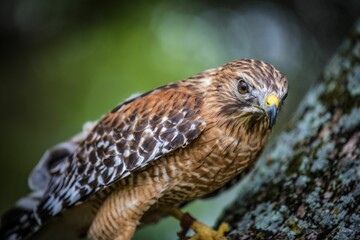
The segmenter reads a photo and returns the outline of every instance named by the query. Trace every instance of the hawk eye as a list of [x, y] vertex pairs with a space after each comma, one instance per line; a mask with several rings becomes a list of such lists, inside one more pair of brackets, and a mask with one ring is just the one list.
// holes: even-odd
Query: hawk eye
[[248, 87], [247, 83], [243, 80], [240, 80], [238, 84], [238, 92], [242, 94], [244, 94], [248, 92]]

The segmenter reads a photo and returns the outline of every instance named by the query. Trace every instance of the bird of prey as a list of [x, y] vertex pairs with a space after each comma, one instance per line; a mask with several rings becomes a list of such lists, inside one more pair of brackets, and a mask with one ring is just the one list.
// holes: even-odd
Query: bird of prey
[[0, 224], [0, 239], [20, 239], [39, 238], [52, 226], [64, 226], [64, 230], [52, 232], [52, 239], [57, 236], [63, 239], [70, 233], [92, 239], [109, 239], [126, 240], [131, 239], [138, 226], [157, 221], [166, 215], [173, 215], [181, 221], [183, 228], [193, 228], [201, 239], [206, 239], [206, 234], [210, 234], [213, 239], [220, 239], [226, 230], [225, 224], [218, 230], [210, 230], [187, 214], [182, 213], [179, 209], [185, 204], [199, 198], [204, 198], [215, 195], [228, 187], [253, 165], [266, 143], [279, 111], [288, 93], [288, 82], [286, 77], [271, 65], [261, 61], [249, 59], [243, 59], [230, 62], [220, 67], [209, 70], [181, 81], [170, 83], [143, 94], [131, 98], [122, 103], [97, 122], [87, 124], [83, 132], [70, 140], [55, 146], [46, 152], [37, 166], [29, 177], [29, 185], [33, 192], [16, 203], [14, 207], [3, 214]]

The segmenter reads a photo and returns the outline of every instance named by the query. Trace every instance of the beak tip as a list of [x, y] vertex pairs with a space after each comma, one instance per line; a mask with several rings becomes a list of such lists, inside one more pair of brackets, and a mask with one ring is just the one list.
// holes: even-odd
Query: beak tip
[[275, 104], [272, 105], [267, 107], [267, 110], [269, 122], [269, 129], [272, 129], [276, 121], [277, 112], [277, 108]]

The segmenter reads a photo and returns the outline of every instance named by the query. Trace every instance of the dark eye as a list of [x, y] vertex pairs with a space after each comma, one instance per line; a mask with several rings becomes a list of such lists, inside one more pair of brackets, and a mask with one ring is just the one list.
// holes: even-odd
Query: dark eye
[[248, 87], [247, 83], [243, 80], [240, 80], [238, 84], [238, 92], [242, 94], [244, 94], [248, 92]]

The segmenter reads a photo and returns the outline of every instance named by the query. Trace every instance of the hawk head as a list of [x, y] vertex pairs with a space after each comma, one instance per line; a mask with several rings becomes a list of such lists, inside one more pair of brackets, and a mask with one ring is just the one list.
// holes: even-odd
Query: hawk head
[[271, 65], [261, 61], [249, 59], [244, 59], [231, 62], [219, 68], [215, 78], [215, 89], [217, 101], [220, 101], [220, 114], [223, 114], [232, 119], [236, 118], [253, 125], [257, 122], [265, 123], [270, 130], [275, 123], [276, 117], [287, 95], [288, 89], [288, 82], [285, 76]]

